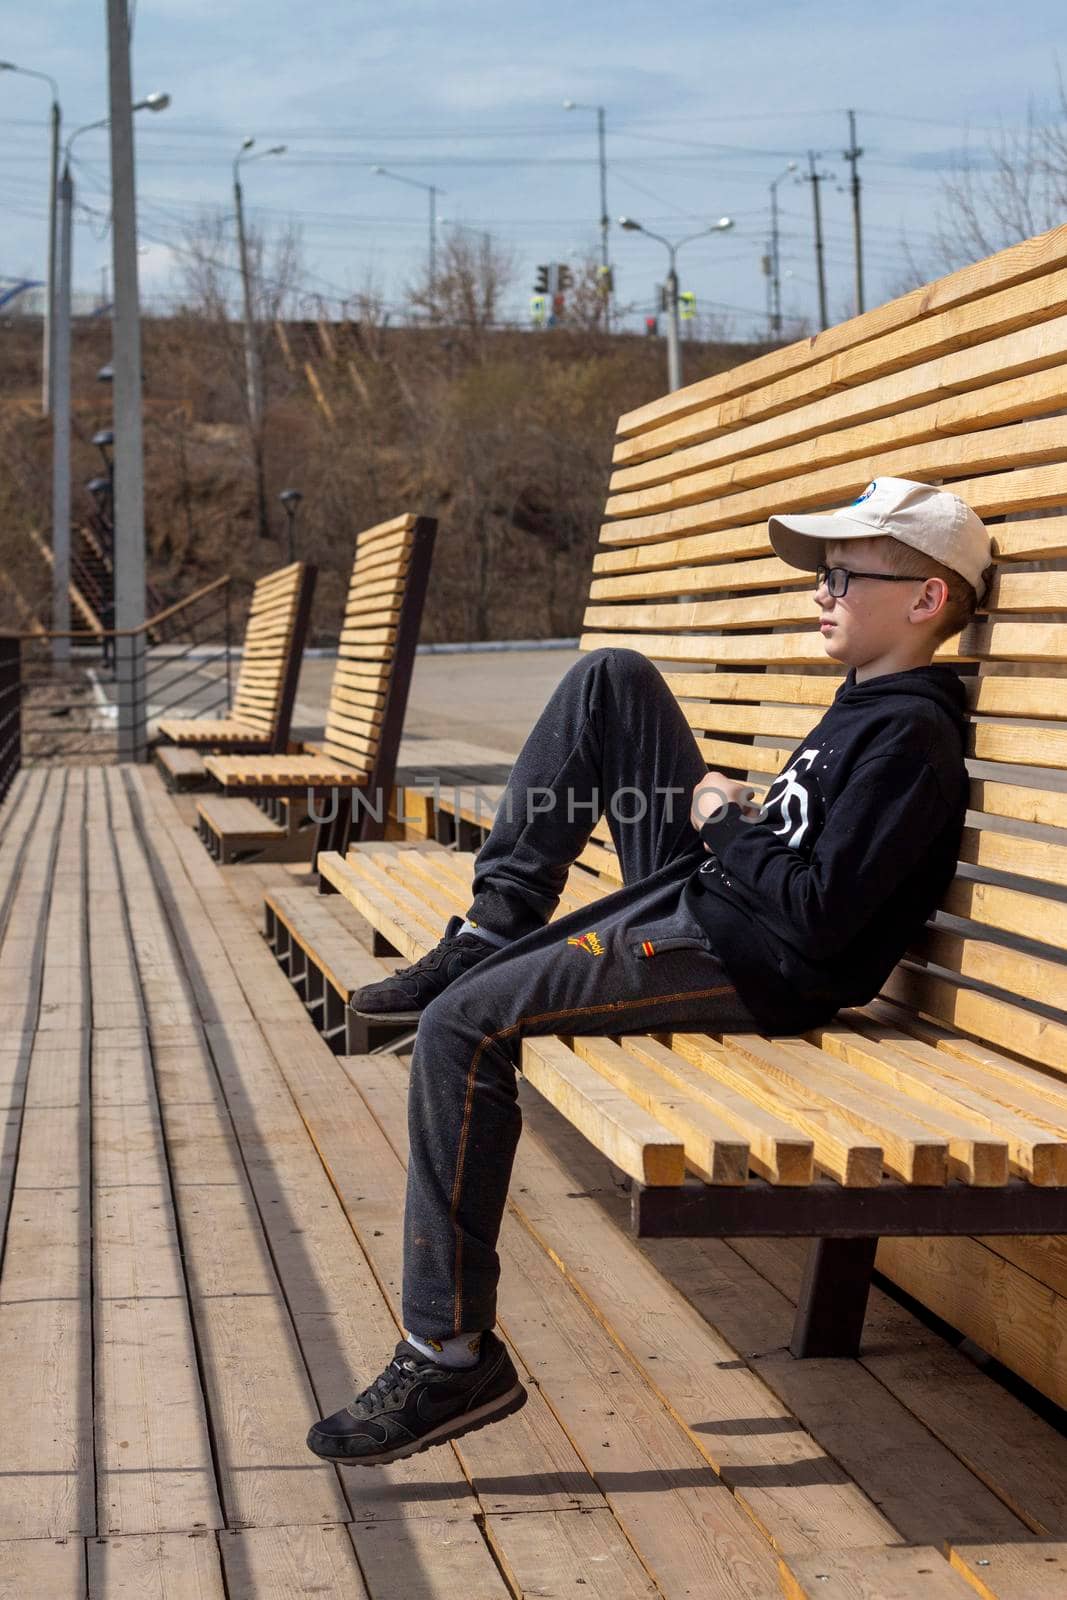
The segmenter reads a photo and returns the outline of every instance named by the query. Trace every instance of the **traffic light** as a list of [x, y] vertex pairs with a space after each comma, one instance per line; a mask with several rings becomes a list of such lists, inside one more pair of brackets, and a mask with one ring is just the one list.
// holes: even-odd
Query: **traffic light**
[[540, 294], [536, 294], [530, 297], [531, 321], [539, 327], [545, 323], [547, 312], [547, 304], [546, 297]]
[[573, 287], [573, 274], [571, 268], [565, 264], [559, 264], [558, 269], [558, 291], [562, 293]]
[[613, 271], [610, 266], [600, 265], [597, 270], [598, 290], [606, 298], [614, 293]]
[[554, 317], [557, 321], [561, 319], [565, 312], [565, 296], [561, 293], [557, 293], [553, 298], [553, 309]]
[[667, 312], [669, 309], [667, 289], [666, 285], [660, 285], [657, 287], [658, 299], [658, 308], [660, 312]]
[[692, 320], [696, 314], [696, 297], [694, 292], [684, 291], [679, 294], [680, 316], [682, 320]]
[[646, 335], [654, 337], [658, 334], [658, 318], [654, 315], [649, 315], [645, 317], [645, 323]]
[[534, 287], [537, 294], [547, 294], [549, 289], [549, 277], [550, 269], [548, 265], [539, 265], [537, 268], [537, 274]]

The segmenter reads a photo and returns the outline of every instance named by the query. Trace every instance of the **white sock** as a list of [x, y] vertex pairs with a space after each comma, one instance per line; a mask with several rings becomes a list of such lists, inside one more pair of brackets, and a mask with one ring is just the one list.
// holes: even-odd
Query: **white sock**
[[510, 941], [507, 937], [486, 929], [467, 919], [457, 933], [470, 933], [497, 947], [502, 947]]
[[421, 1339], [412, 1333], [407, 1334], [407, 1342], [428, 1359], [442, 1366], [452, 1368], [468, 1368], [477, 1364], [480, 1356], [481, 1332], [473, 1333], [464, 1333], [444, 1341]]

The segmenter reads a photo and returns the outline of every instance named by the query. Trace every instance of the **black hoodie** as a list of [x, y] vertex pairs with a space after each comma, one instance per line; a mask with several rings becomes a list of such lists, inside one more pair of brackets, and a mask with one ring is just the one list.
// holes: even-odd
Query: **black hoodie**
[[928, 666], [857, 681], [852, 668], [825, 714], [771, 785], [758, 820], [748, 823], [734, 803], [700, 829], [711, 854], [686, 885], [685, 900], [710, 936], [746, 1004], [767, 1031], [797, 1031], [827, 1021], [841, 1006], [863, 1004], [876, 994], [906, 947], [940, 900], [955, 870], [969, 787], [963, 757], [965, 686], [951, 667]]

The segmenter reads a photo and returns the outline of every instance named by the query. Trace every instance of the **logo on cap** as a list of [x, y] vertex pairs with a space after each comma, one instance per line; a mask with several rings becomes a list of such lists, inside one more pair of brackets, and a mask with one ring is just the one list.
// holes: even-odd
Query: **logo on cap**
[[863, 503], [873, 495], [877, 486], [877, 480], [871, 482], [863, 492], [856, 500], [851, 503], [854, 505], [858, 505]]

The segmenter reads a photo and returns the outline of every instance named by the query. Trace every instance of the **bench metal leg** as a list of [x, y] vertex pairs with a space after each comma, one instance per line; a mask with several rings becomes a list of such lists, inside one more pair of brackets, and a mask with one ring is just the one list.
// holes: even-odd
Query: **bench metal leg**
[[850, 1238], [817, 1238], [812, 1241], [798, 1303], [790, 1349], [793, 1357], [856, 1357], [859, 1352], [877, 1245], [877, 1237], [854, 1237]]
[[356, 1014], [349, 1006], [345, 1007], [344, 1054], [349, 1055], [363, 1055], [383, 1047], [389, 1047], [411, 1036], [410, 1024], [375, 1023]]

